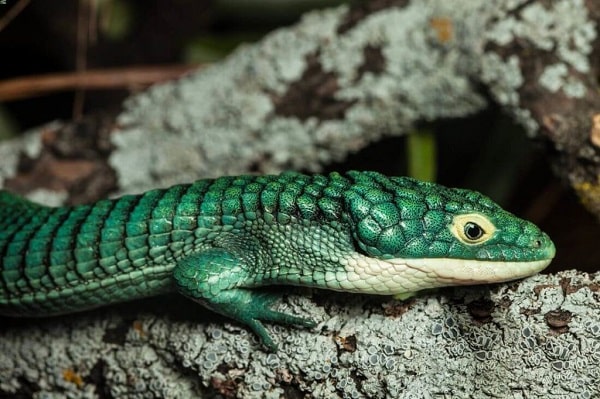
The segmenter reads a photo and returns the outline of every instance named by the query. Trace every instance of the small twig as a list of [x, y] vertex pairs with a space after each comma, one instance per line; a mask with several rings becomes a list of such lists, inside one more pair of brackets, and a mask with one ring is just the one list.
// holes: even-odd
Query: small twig
[[200, 65], [178, 65], [163, 67], [135, 67], [119, 69], [93, 70], [77, 73], [54, 74], [17, 78], [0, 82], [0, 101], [8, 101], [33, 97], [53, 92], [78, 89], [119, 89], [150, 85], [159, 82], [177, 78], [187, 72], [197, 69]]
[[91, 0], [89, 4], [89, 11], [88, 32], [87, 32], [89, 43], [96, 46], [98, 37], [98, 6], [99, 8], [98, 0]]
[[10, 24], [11, 21], [19, 15], [30, 2], [30, 0], [19, 0], [12, 8], [8, 10], [6, 14], [0, 19], [0, 31], [2, 31], [6, 26]]
[[[89, 26], [89, 0], [80, 0], [78, 6], [76, 42], [77, 43], [76, 54], [76, 71], [79, 73], [85, 72], [87, 65], [88, 33], [85, 26]], [[73, 103], [73, 120], [77, 121], [82, 116], [85, 97], [85, 89], [79, 88], [75, 91], [75, 95]]]

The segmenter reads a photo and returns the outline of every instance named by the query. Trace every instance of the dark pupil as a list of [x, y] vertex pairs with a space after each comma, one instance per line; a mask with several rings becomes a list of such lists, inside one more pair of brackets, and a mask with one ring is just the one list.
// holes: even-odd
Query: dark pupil
[[465, 234], [469, 239], [474, 240], [478, 239], [482, 236], [484, 232], [482, 228], [478, 225], [472, 222], [469, 222], [465, 224], [464, 231]]

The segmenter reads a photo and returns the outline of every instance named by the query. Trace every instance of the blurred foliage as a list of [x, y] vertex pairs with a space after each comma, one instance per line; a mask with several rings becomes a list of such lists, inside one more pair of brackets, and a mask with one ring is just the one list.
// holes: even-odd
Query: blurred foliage
[[119, 40], [125, 38], [132, 30], [132, 26], [135, 20], [134, 7], [131, 2], [123, 0], [100, 0], [97, 2], [98, 12], [99, 26], [101, 34], [111, 40]]
[[434, 133], [429, 130], [421, 129], [409, 133], [407, 137], [407, 146], [406, 150], [408, 175], [414, 178], [425, 181], [436, 181], [437, 161], [436, 139]]
[[262, 34], [255, 32], [240, 33], [222, 34], [218, 35], [204, 34], [193, 39], [186, 43], [183, 50], [183, 62], [188, 63], [200, 63], [215, 62], [223, 58], [238, 46], [243, 43], [254, 42], [261, 38]]
[[15, 136], [19, 133], [18, 123], [14, 120], [9, 112], [7, 112], [6, 108], [0, 104], [0, 140], [3, 140], [11, 138]]

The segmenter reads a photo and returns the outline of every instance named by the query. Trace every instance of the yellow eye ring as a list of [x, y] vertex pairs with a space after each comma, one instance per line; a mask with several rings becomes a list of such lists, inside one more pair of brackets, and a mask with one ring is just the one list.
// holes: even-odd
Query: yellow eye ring
[[463, 214], [455, 216], [449, 228], [453, 235], [463, 243], [469, 245], [476, 245], [488, 241], [495, 233], [496, 229], [493, 223], [486, 217], [478, 213], [473, 213], [469, 214]]

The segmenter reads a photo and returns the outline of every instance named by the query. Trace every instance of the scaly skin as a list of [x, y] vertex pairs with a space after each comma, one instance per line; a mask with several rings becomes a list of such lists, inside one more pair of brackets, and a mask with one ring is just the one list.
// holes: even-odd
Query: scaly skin
[[327, 176], [286, 173], [276, 176], [237, 176], [207, 180], [81, 206], [52, 208], [35, 204], [6, 192], [0, 192], [0, 314], [18, 316], [42, 316], [72, 312], [175, 290], [213, 310], [249, 325], [271, 350], [277, 348], [263, 327], [262, 320], [310, 326], [312, 321], [270, 310], [270, 305], [277, 298], [254, 288], [274, 284], [288, 284], [362, 293], [387, 295], [404, 294], [441, 286], [505, 281], [530, 275], [544, 268], [554, 256], [555, 248], [549, 237], [532, 224], [508, 213], [483, 195], [472, 191], [448, 188], [403, 177], [387, 177], [374, 172], [350, 172], [345, 175], [334, 173]]

